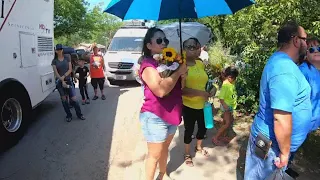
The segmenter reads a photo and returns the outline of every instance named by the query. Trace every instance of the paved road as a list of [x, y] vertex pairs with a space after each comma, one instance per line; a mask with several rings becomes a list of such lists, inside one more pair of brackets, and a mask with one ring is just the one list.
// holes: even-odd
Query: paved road
[[[142, 99], [141, 88], [137, 87], [109, 87], [106, 89], [107, 101], [100, 100], [94, 101], [89, 105], [81, 106], [87, 120], [83, 121], [75, 119], [70, 123], [64, 122], [64, 114], [60, 100], [57, 92], [52, 93], [34, 112], [34, 120], [24, 138], [14, 147], [0, 156], [0, 179], [17, 180], [104, 180], [118, 180], [123, 178], [126, 167], [130, 164], [131, 156], [138, 137], [134, 135], [139, 131], [138, 124], [138, 113]], [[91, 86], [90, 89], [89, 93], [92, 94]]]

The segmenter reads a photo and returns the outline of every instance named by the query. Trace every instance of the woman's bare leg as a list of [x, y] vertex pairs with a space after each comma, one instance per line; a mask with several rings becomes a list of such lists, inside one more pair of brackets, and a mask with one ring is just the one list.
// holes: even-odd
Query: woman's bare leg
[[166, 175], [167, 170], [167, 166], [168, 152], [169, 150], [168, 149], [170, 145], [170, 143], [171, 143], [174, 136], [174, 134], [170, 135], [169, 134], [168, 138], [167, 138], [161, 153], [161, 156], [159, 160], [159, 165], [160, 173], [162, 177], [160, 177], [160, 180], [162, 180], [163, 176]]
[[145, 169], [146, 171], [146, 180], [154, 180], [155, 170], [156, 172], [157, 163], [159, 162], [162, 152], [166, 145], [166, 142], [162, 142], [164, 143], [148, 143], [148, 152]]

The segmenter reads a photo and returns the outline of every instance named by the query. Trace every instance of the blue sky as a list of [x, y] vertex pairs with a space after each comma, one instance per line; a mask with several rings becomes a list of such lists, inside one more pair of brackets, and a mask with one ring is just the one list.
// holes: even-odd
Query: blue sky
[[100, 3], [100, 2], [104, 2], [105, 5], [110, 1], [112, 0], [87, 0], [90, 4], [90, 6], [91, 8]]

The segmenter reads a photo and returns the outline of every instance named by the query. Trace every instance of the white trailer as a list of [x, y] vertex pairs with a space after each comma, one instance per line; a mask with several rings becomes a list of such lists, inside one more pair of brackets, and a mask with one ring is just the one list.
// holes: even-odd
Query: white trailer
[[42, 102], [55, 88], [54, 74], [51, 66], [51, 62], [54, 57], [53, 24], [54, 0], [0, 0], [0, 121], [0, 149], [14, 145], [23, 135], [32, 117], [32, 109]]

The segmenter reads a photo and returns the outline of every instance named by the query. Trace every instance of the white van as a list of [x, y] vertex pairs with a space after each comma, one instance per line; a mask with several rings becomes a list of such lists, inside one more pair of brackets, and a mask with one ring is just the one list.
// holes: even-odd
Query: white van
[[132, 26], [126, 26], [128, 27], [123, 27], [116, 32], [110, 44], [104, 57], [105, 62], [106, 66], [106, 75], [109, 81], [112, 83], [112, 81], [132, 81], [136, 80], [135, 73], [134, 69], [141, 54], [143, 45], [143, 40], [148, 28], [144, 26], [140, 26], [136, 27]]

